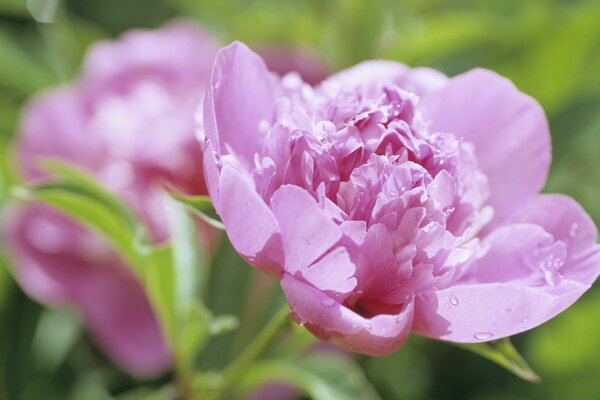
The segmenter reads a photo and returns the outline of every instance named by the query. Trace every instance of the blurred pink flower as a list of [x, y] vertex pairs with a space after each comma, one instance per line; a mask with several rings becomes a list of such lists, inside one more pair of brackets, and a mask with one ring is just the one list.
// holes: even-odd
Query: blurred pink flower
[[[118, 41], [96, 44], [87, 55], [80, 79], [73, 85], [48, 91], [30, 103], [23, 114], [18, 150], [27, 180], [44, 177], [36, 164], [40, 157], [58, 157], [88, 169], [104, 184], [124, 199], [149, 226], [154, 241], [159, 242], [168, 238], [169, 234], [161, 188], [165, 181], [178, 190], [192, 194], [206, 194], [202, 171], [201, 151], [194, 137], [194, 113], [202, 99], [218, 43], [192, 23], [174, 22], [157, 31], [136, 30], [125, 33]], [[46, 304], [59, 305], [68, 304], [80, 311], [93, 338], [116, 363], [135, 374], [151, 376], [171, 367], [171, 355], [141, 283], [104, 240], [48, 207], [33, 203], [19, 209], [10, 217], [8, 238], [11, 248], [15, 276], [28, 294]], [[217, 238], [207, 225], [200, 229], [202, 245], [208, 250]]]
[[410, 69], [395, 62], [369, 61], [339, 73], [313, 88], [291, 74], [280, 79], [269, 72], [261, 58], [242, 44], [234, 43], [218, 53], [204, 106], [204, 128], [199, 130], [204, 152], [204, 169], [210, 195], [234, 247], [251, 264], [279, 278], [296, 320], [319, 337], [355, 351], [381, 356], [400, 348], [410, 331], [432, 338], [461, 342], [476, 342], [502, 338], [535, 327], [567, 308], [588, 289], [600, 272], [600, 256], [594, 223], [574, 200], [559, 194], [540, 195], [551, 160], [549, 131], [543, 110], [534, 100], [518, 91], [508, 80], [481, 68], [451, 78], [427, 68]]

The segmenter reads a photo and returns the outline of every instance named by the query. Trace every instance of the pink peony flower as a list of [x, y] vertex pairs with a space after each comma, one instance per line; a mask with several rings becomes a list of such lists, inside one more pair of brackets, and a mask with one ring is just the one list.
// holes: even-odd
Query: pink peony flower
[[[218, 46], [216, 41], [193, 24], [176, 21], [157, 31], [136, 30], [126, 33], [118, 41], [100, 43], [92, 48], [85, 61], [81, 78], [73, 85], [48, 91], [29, 104], [23, 114], [18, 150], [28, 180], [44, 177], [36, 163], [40, 157], [58, 157], [86, 168], [130, 205], [148, 225], [156, 242], [166, 240], [169, 235], [161, 188], [165, 180], [179, 190], [192, 194], [206, 194], [202, 173], [202, 155], [193, 133], [195, 110], [203, 95]], [[10, 217], [8, 234], [15, 276], [26, 292], [43, 303], [54, 305], [68, 304], [80, 311], [91, 334], [100, 347], [120, 366], [138, 375], [154, 375], [170, 367], [172, 357], [141, 283], [103, 239], [42, 204], [25, 205]], [[200, 231], [207, 252], [216, 237], [205, 224]]]
[[549, 132], [543, 110], [534, 100], [519, 92], [509, 81], [488, 70], [476, 69], [452, 78], [427, 68], [410, 69], [396, 62], [368, 61], [332, 76], [314, 89], [291, 74], [280, 78], [269, 72], [260, 58], [241, 43], [234, 43], [218, 53], [204, 105], [204, 127], [200, 132], [208, 190], [234, 247], [251, 264], [279, 278], [296, 320], [320, 338], [369, 355], [384, 355], [400, 348], [410, 331], [432, 338], [460, 342], [476, 342], [502, 338], [535, 327], [566, 309], [589, 288], [600, 272], [600, 256], [594, 223], [575, 201], [563, 195], [541, 194], [551, 158]]

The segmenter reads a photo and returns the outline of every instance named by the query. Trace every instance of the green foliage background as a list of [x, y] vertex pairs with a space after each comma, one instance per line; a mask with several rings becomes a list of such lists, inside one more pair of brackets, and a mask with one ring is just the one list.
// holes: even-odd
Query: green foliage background
[[[333, 71], [370, 58], [394, 59], [411, 65], [427, 65], [453, 75], [477, 66], [489, 67], [512, 79], [521, 90], [536, 98], [547, 112], [552, 132], [554, 160], [546, 191], [568, 193], [580, 202], [600, 224], [600, 30], [600, 1], [518, 0], [463, 1], [437, 0], [328, 0], [242, 0], [0, 0], [0, 205], [8, 199], [7, 187], [16, 180], [9, 146], [16, 131], [20, 107], [28, 96], [48, 86], [67, 82], [75, 76], [84, 51], [93, 40], [114, 36], [131, 27], [157, 27], [172, 17], [187, 16], [207, 26], [225, 43], [235, 39], [252, 44], [297, 44], [318, 50]], [[448, 345], [413, 337], [402, 350], [386, 358], [357, 358], [381, 399], [421, 400], [434, 399], [500, 400], [505, 399], [599, 399], [600, 391], [600, 292], [596, 287], [567, 312], [534, 331], [517, 336], [514, 342], [544, 380], [539, 386], [523, 382], [488, 361]], [[4, 255], [0, 254], [0, 400], [83, 400], [110, 399], [142, 384], [158, 387], [170, 377], [142, 383], [118, 371], [94, 348], [76, 316], [67, 310], [47, 310], [25, 297], [9, 276]], [[260, 286], [267, 316], [280, 295], [272, 282], [262, 282], [252, 269], [245, 265], [225, 242], [219, 252], [211, 278], [208, 305], [215, 313], [242, 315], [242, 329], [214, 342], [200, 361], [201, 365], [221, 366], [258, 330], [263, 316], [244, 308], [245, 298]], [[50, 18], [53, 24], [35, 22], [30, 11], [39, 19]], [[39, 16], [39, 3], [49, 12]]]

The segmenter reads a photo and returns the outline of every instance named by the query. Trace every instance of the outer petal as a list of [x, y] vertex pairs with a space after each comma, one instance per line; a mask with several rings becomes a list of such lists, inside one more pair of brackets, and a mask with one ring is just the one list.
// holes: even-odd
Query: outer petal
[[261, 121], [270, 119], [275, 96], [275, 90], [272, 77], [262, 59], [242, 43], [235, 42], [219, 51], [214, 64], [210, 83], [205, 100], [205, 124], [206, 134], [216, 151], [222, 155], [229, 147], [237, 154], [245, 157], [247, 162], [252, 163], [254, 154], [261, 148], [261, 139], [259, 135], [259, 126]]
[[312, 286], [288, 274], [284, 274], [281, 284], [297, 320], [301, 323], [317, 337], [337, 344], [347, 349], [366, 354], [378, 356], [386, 355], [400, 348], [409, 334], [413, 316], [413, 302], [408, 302], [398, 315], [381, 315], [368, 319], [361, 316], [337, 302]]
[[499, 222], [538, 192], [544, 184], [551, 160], [550, 139], [547, 121], [540, 105], [533, 99], [518, 91], [510, 81], [490, 71], [480, 69], [476, 69], [450, 79], [446, 86], [423, 97], [421, 105], [424, 116], [431, 121], [431, 130], [453, 133], [474, 144], [479, 163], [489, 179], [491, 191], [489, 202], [495, 209], [495, 221]]
[[274, 275], [280, 272], [280, 266], [283, 262], [283, 252], [280, 229], [274, 214], [256, 191], [250, 178], [242, 171], [236, 169], [228, 163], [224, 161], [219, 180], [219, 201], [217, 205], [217, 211], [223, 220], [229, 239], [236, 250], [252, 264]]
[[172, 361], [153, 311], [140, 284], [129, 270], [100, 239], [85, 231], [61, 215], [43, 206], [35, 205], [12, 215], [7, 234], [12, 253], [15, 276], [29, 295], [47, 304], [70, 304], [81, 312], [92, 336], [109, 356], [126, 370], [139, 375], [155, 375], [169, 368]]
[[323, 85], [334, 90], [350, 86], [355, 86], [363, 82], [376, 79], [383, 82], [387, 81], [395, 83], [405, 90], [421, 95], [439, 89], [445, 85], [448, 79], [444, 74], [436, 70], [424, 67], [420, 67], [412, 69], [403, 64], [391, 61], [377, 60], [361, 62], [355, 66], [333, 75], [326, 80]]
[[459, 281], [447, 289], [426, 293], [418, 297], [416, 304], [415, 331], [426, 336], [460, 342], [474, 342], [496, 339], [512, 335], [534, 327], [552, 318], [575, 302], [590, 286], [591, 281], [579, 279], [578, 270], [598, 272], [600, 264], [600, 254], [596, 246], [581, 257], [568, 255], [573, 246], [567, 248], [567, 259], [559, 271], [561, 278], [546, 283], [543, 272], [532, 258], [540, 248], [540, 244], [549, 248], [565, 249], [565, 244], [538, 225], [522, 223], [501, 227], [483, 241], [489, 248], [485, 256], [473, 263]]
[[568, 196], [557, 194], [541, 194], [519, 208], [511, 220], [517, 222], [527, 222], [537, 224], [542, 227], [553, 236], [555, 240], [559, 240], [567, 244], [567, 260], [561, 271], [563, 275], [571, 279], [590, 285], [594, 282], [600, 273], [600, 263], [591, 262], [600, 248], [597, 244], [597, 229], [589, 216], [577, 202]]
[[271, 201], [271, 207], [279, 223], [281, 230], [285, 255], [285, 267], [287, 272], [293, 273], [309, 266], [326, 252], [342, 238], [342, 232], [338, 225], [333, 222], [318, 205], [316, 201], [310, 194], [300, 187], [289, 185], [284, 185], [275, 192]]
[[[474, 342], [492, 340], [513, 335], [540, 325], [560, 313], [574, 303], [589, 286], [565, 279], [556, 287], [531, 287], [506, 283], [491, 283], [463, 285], [417, 296], [415, 314], [414, 332], [428, 337], [458, 342]], [[596, 256], [596, 262], [600, 262], [600, 258]]]

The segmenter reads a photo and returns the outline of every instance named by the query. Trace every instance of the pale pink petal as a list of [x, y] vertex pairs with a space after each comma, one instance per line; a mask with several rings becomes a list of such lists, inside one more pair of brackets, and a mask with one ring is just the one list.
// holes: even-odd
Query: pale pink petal
[[430, 121], [432, 131], [448, 132], [473, 143], [479, 164], [489, 179], [491, 191], [489, 202], [495, 209], [495, 221], [500, 221], [534, 195], [543, 187], [549, 167], [551, 158], [548, 124], [543, 110], [537, 102], [521, 92], [507, 79], [487, 70], [475, 69], [453, 78], [440, 90], [432, 92], [422, 98], [421, 109], [426, 119]]
[[324, 81], [323, 85], [335, 88], [341, 88], [349, 86], [353, 86], [360, 82], [374, 81], [395, 83], [405, 90], [416, 93], [420, 95], [436, 90], [444, 86], [448, 80], [444, 74], [434, 69], [423, 67], [412, 69], [403, 64], [397, 62], [382, 60], [363, 61], [353, 67], [346, 69], [331, 76]]
[[275, 192], [271, 200], [271, 208], [280, 226], [285, 254], [285, 271], [292, 273], [307, 267], [320, 257], [341, 239], [342, 231], [325, 213], [310, 194], [300, 187], [289, 185], [284, 185]]
[[[540, 325], [563, 311], [576, 301], [590, 286], [565, 279], [557, 286], [533, 287], [508, 283], [488, 283], [461, 285], [416, 296], [414, 332], [428, 337], [457, 342], [477, 342], [493, 340], [517, 334]], [[597, 253], [593, 262], [600, 263], [600, 258]]]
[[415, 331], [426, 336], [460, 342], [473, 342], [496, 339], [516, 334], [545, 322], [563, 311], [578, 299], [590, 286], [591, 280], [580, 280], [577, 271], [593, 271], [597, 275], [600, 263], [600, 251], [596, 245], [580, 257], [569, 257], [569, 247], [558, 237], [554, 237], [540, 226], [528, 223], [519, 223], [501, 227], [486, 237], [483, 243], [488, 249], [485, 255], [471, 264], [458, 281], [448, 288], [418, 295], [416, 304]]
[[242, 43], [235, 42], [219, 51], [215, 60], [210, 84], [205, 98], [205, 123], [206, 135], [211, 140], [214, 149], [221, 154], [227, 152], [226, 144], [237, 154], [245, 158], [247, 162], [253, 162], [254, 154], [260, 149], [259, 128], [261, 121], [268, 120], [271, 115], [275, 96], [275, 90], [271, 75], [262, 59]]
[[560, 240], [566, 244], [568, 251], [565, 266], [561, 269], [561, 273], [568, 278], [587, 284], [592, 284], [600, 273], [600, 265], [592, 262], [583, 262], [583, 259], [598, 251], [597, 240], [597, 229], [589, 216], [578, 203], [568, 196], [557, 194], [543, 194], [536, 197], [527, 203], [522, 205], [512, 217], [510, 221], [519, 222], [527, 222], [537, 224], [552, 235], [555, 240]]
[[316, 288], [324, 292], [339, 301], [343, 301], [348, 295], [357, 285], [357, 281], [354, 276], [356, 272], [356, 266], [351, 260], [350, 255], [345, 247], [338, 247], [328, 253], [301, 273], [302, 277], [310, 283]]
[[319, 338], [335, 343], [349, 350], [371, 355], [380, 356], [386, 355], [400, 348], [408, 336], [413, 318], [413, 302], [408, 302], [397, 315], [381, 314], [371, 318], [366, 318], [352, 311], [314, 287], [286, 273], [281, 280], [281, 284], [297, 320]]
[[281, 235], [278, 222], [273, 213], [256, 191], [250, 178], [242, 171], [236, 169], [227, 163], [224, 162], [219, 179], [219, 202], [217, 206], [217, 210], [226, 228], [230, 241], [238, 252], [254, 265], [265, 270], [270, 273], [277, 274], [280, 270], [279, 264], [283, 261]]

